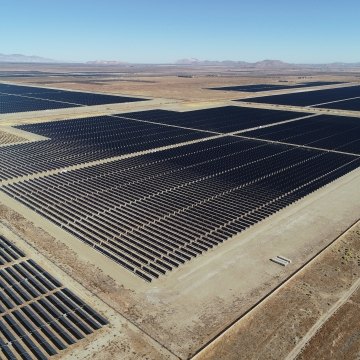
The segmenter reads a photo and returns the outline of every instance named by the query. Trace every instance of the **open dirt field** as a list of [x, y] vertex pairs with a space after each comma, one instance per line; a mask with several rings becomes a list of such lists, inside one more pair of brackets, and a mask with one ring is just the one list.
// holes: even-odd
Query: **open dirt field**
[[197, 356], [196, 360], [217, 359], [285, 359], [293, 348], [322, 317], [327, 315], [333, 305], [340, 301], [355, 282], [356, 286], [355, 293], [351, 297], [334, 315], [330, 317], [306, 346], [303, 352], [298, 355], [297, 359], [358, 359], [360, 354], [359, 334], [360, 330], [359, 313], [359, 288], [360, 268], [358, 264], [360, 257], [360, 224], [357, 224], [337, 240], [319, 256], [307, 265], [295, 276], [287, 282], [267, 299], [235, 324], [212, 344]]
[[360, 291], [358, 286], [358, 288], [352, 297], [343, 305], [340, 308], [322, 327], [309, 342], [301, 353], [297, 357], [298, 360], [313, 359], [359, 359], [360, 355], [360, 324], [359, 297]]
[[[39, 76], [12, 78], [2, 77], [1, 81], [15, 81], [19, 83], [50, 87], [128, 95], [170, 99], [192, 102], [209, 102], [245, 98], [253, 94], [249, 93], [230, 91], [208, 90], [213, 87], [234, 86], [252, 84], [272, 84], [293, 85], [298, 83], [316, 81], [359, 82], [359, 76], [358, 72], [339, 72], [327, 73], [311, 70], [307, 71], [301, 70], [296, 71], [276, 70], [240, 70], [236, 68], [230, 68], [214, 66], [144, 66], [140, 65], [132, 66], [123, 65], [115, 66], [70, 66], [47, 65], [47, 67], [34, 65], [19, 65], [2, 65], [2, 71], [43, 71]], [[275, 93], [287, 93], [293, 90], [277, 90]], [[56, 76], [50, 74], [56, 72]], [[49, 76], [45, 76], [48, 71]]]

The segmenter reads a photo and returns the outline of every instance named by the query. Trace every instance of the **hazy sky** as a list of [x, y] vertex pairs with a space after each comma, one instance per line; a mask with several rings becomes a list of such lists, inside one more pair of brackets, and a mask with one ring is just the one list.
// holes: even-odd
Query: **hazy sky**
[[48, 57], [60, 60], [84, 61], [102, 59], [146, 63], [165, 63], [191, 57], [212, 60], [235, 60], [256, 61], [264, 59], [280, 59], [284, 61], [300, 63], [339, 62], [360, 62], [360, 0], [220, 0], [26, 0], [0, 0], [0, 53], [18, 53]]

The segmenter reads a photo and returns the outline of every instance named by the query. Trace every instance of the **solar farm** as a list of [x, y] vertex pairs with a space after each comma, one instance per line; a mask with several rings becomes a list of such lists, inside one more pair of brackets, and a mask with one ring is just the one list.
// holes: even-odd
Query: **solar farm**
[[[312, 274], [311, 266], [349, 229], [360, 219], [360, 84], [349, 79], [321, 77], [289, 84], [285, 81], [270, 84], [259, 81], [246, 84], [211, 83], [207, 77], [201, 89], [216, 97], [216, 90], [228, 92], [227, 98], [205, 102], [152, 96], [130, 91], [101, 92], [101, 86], [92, 92], [88, 90], [35, 85], [36, 71], [28, 74], [14, 72], [14, 79], [0, 84], [0, 359], [139, 359], [146, 355], [150, 359], [218, 359], [216, 344], [228, 331], [246, 323], [248, 313], [256, 321], [264, 317], [263, 303], [270, 308], [272, 299], [301, 273]], [[273, 322], [261, 321], [265, 326], [249, 330], [253, 337], [265, 335], [261, 331], [277, 326]], [[347, 242], [347, 252], [357, 255], [358, 247]], [[353, 274], [359, 274], [359, 267], [345, 261]], [[327, 297], [330, 306], [340, 292]], [[243, 338], [234, 338], [245, 347]]]

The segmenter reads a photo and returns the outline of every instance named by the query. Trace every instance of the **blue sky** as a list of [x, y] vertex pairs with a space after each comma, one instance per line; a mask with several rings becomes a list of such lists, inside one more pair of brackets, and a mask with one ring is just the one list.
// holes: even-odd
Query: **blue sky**
[[0, 0], [0, 53], [18, 53], [48, 57], [60, 60], [84, 61], [100, 59], [145, 63], [169, 63], [178, 59], [191, 57], [212, 60], [235, 60], [256, 61], [266, 59], [279, 59], [284, 61], [300, 63], [345, 62], [360, 62], [360, 0], [253, 0], [249, 1], [237, 0], [101, 0]]

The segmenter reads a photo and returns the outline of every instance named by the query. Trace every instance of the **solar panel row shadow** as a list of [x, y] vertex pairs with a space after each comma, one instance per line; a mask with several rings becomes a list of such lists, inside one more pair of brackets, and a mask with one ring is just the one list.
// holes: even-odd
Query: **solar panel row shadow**
[[12, 85], [4, 84], [0, 84], [0, 113], [10, 113], [64, 108], [82, 106], [100, 105], [107, 104], [142, 101], [147, 99], [102, 94], [88, 93], [59, 90]]
[[281, 84], [256, 84], [248, 85], [232, 86], [220, 87], [210, 88], [210, 90], [235, 91], [248, 92], [253, 92], [272, 91], [276, 90], [295, 89], [307, 87], [323, 86], [328, 85], [332, 85], [341, 84], [341, 82], [334, 82], [319, 81], [315, 82], [308, 82], [300, 84], [293, 85]]
[[0, 235], [0, 250], [5, 252], [11, 259], [0, 266], [0, 359], [46, 359], [59, 353], [107, 324], [107, 320], [97, 313], [86, 304], [34, 261], [26, 259], [24, 253], [4, 237]]
[[231, 106], [224, 107], [184, 112], [179, 112], [160, 110], [154, 110], [116, 115], [128, 118], [151, 121], [158, 123], [178, 126], [222, 133], [227, 133], [237, 131], [277, 122], [298, 118], [309, 114], [305, 113], [282, 111]]
[[18, 183], [6, 186], [2, 190], [125, 268], [148, 281], [153, 280], [203, 253], [323, 186], [359, 167], [360, 161], [359, 157], [274, 144], [234, 137], [224, 137], [163, 151]]
[[207, 137], [210, 134], [195, 131], [147, 123], [107, 116], [81, 119], [17, 126], [17, 128], [50, 138], [48, 140], [0, 147], [0, 179], [5, 179], [22, 176], [44, 171], [58, 169], [69, 166], [112, 157], [122, 155]]
[[352, 153], [360, 155], [360, 118], [322, 115], [293, 122], [256, 130], [244, 133], [244, 136], [269, 140], [274, 141], [279, 141], [293, 144], [306, 145], [320, 148], [328, 150], [334, 150]]
[[[246, 102], [263, 103], [283, 105], [298, 106], [313, 106], [317, 105], [325, 108], [329, 106], [329, 104], [325, 104], [326, 103], [334, 101], [347, 99], [356, 97], [360, 97], [360, 86], [352, 86], [350, 87], [344, 87], [333, 89], [321, 90], [295, 93], [251, 98], [236, 100], [240, 102], [244, 101]], [[318, 104], [323, 104], [321, 106]]]

